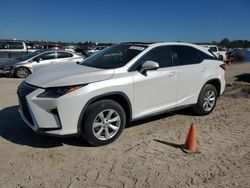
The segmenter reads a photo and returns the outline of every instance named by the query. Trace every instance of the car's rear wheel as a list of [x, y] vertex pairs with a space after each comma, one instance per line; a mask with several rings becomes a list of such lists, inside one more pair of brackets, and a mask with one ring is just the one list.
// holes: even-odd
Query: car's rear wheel
[[82, 127], [82, 135], [85, 140], [90, 144], [94, 146], [99, 146], [111, 143], [112, 142], [118, 138], [122, 132], [125, 126], [126, 120], [126, 116], [124, 110], [121, 106], [121, 105], [116, 102], [112, 100], [103, 100], [92, 104], [88, 107], [84, 116]]
[[206, 84], [203, 88], [199, 96], [197, 104], [193, 108], [195, 112], [199, 115], [206, 115], [212, 112], [216, 104], [218, 95], [216, 88], [212, 85], [210, 84]]
[[30, 74], [30, 70], [28, 68], [24, 67], [20, 67], [16, 69], [15, 72], [15, 76], [19, 78], [25, 78]]

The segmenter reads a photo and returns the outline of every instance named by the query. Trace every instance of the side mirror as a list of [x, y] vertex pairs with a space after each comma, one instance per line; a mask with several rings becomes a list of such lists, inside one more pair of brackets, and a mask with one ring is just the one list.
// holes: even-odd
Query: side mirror
[[156, 62], [148, 60], [149, 61], [145, 61], [142, 65], [139, 71], [140, 73], [144, 74], [146, 71], [151, 70], [157, 70], [159, 68], [159, 64]]

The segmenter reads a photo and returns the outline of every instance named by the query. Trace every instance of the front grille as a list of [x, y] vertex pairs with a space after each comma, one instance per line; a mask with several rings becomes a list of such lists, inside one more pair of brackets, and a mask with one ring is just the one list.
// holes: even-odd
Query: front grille
[[37, 87], [30, 85], [24, 82], [18, 87], [17, 94], [19, 99], [19, 103], [25, 117], [29, 122], [30, 123], [33, 125], [34, 123], [32, 119], [32, 117], [29, 109], [27, 103], [26, 96], [32, 92], [37, 89]]

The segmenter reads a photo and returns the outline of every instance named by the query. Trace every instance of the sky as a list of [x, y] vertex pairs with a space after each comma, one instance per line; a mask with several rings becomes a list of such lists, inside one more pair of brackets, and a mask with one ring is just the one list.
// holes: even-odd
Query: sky
[[0, 39], [6, 39], [43, 40], [72, 42], [85, 41], [108, 42], [139, 41], [175, 41], [196, 42], [219, 41], [226, 37], [232, 40], [239, 39], [250, 40], [250, 0], [66, 0], [0, 0]]

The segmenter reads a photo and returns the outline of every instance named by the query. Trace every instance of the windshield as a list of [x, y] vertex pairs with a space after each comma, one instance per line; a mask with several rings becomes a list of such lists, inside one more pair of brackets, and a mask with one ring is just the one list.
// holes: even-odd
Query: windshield
[[147, 46], [140, 45], [124, 44], [116, 44], [118, 45], [114, 45], [109, 48], [103, 50], [96, 54], [92, 56], [91, 56], [82, 62], [81, 65], [87, 66], [104, 69], [111, 69], [118, 68], [123, 66], [144, 50], [145, 50]]
[[37, 50], [37, 51], [30, 53], [29, 53], [18, 58], [18, 60], [23, 60], [24, 61], [32, 58], [33, 57], [34, 57], [39, 54], [43, 52], [42, 50]]

